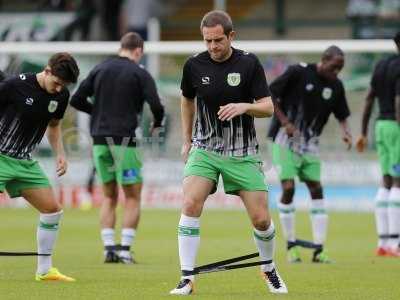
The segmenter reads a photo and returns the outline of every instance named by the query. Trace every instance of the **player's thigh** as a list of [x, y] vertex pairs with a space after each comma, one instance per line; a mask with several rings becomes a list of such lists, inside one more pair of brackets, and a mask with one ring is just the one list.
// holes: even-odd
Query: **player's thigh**
[[375, 131], [376, 145], [376, 146], [379, 162], [381, 169], [382, 175], [386, 175], [390, 174], [390, 157], [387, 139], [387, 122], [381, 120], [376, 123]]
[[184, 202], [191, 201], [191, 202], [204, 203], [208, 196], [212, 193], [215, 188], [215, 182], [205, 177], [193, 175], [184, 178], [183, 182], [183, 186]]
[[265, 191], [247, 191], [241, 190], [239, 194], [250, 218], [254, 226], [259, 227], [269, 226], [271, 218], [268, 207], [268, 193]]
[[262, 160], [259, 155], [250, 155], [252, 156], [240, 157], [227, 157], [222, 160], [220, 166], [220, 170], [224, 185], [224, 189], [226, 193], [231, 194], [238, 195], [240, 191], [266, 191], [268, 190], [264, 173]]
[[51, 187], [45, 187], [43, 188], [33, 188], [23, 189], [21, 192], [21, 196], [25, 198], [28, 202], [40, 212], [43, 213], [54, 213], [59, 211], [62, 209], [61, 205], [57, 200]]
[[126, 184], [122, 185], [122, 187], [125, 197], [127, 200], [140, 201], [141, 196], [142, 184], [143, 183], [136, 183], [132, 184]]
[[108, 145], [93, 145], [93, 159], [99, 181], [104, 184], [112, 181], [116, 179], [116, 173], [117, 165], [115, 164], [113, 155], [111, 149]]
[[18, 197], [22, 195], [22, 190], [33, 189], [50, 189], [50, 183], [46, 175], [42, 169], [37, 161], [31, 160], [16, 160], [16, 162], [11, 164], [14, 168], [14, 172], [13, 179], [6, 183], [5, 188], [10, 196], [11, 197]]
[[205, 177], [193, 175], [184, 178], [183, 185], [183, 198], [182, 213], [188, 216], [193, 217], [200, 217], [206, 200], [209, 195], [215, 190], [215, 182]]
[[314, 155], [306, 154], [302, 156], [302, 162], [298, 175], [300, 180], [303, 181], [319, 182], [321, 177], [321, 163], [320, 158]]
[[116, 145], [118, 146], [113, 146], [114, 159], [116, 164], [116, 178], [118, 183], [122, 185], [127, 185], [141, 183], [143, 182], [142, 171], [142, 167], [143, 165], [142, 160], [142, 156], [139, 150], [135, 147], [130, 147], [122, 146]]
[[102, 184], [102, 187], [103, 193], [106, 198], [105, 202], [108, 199], [114, 202], [116, 202], [118, 198], [118, 183], [114, 180], [107, 182]]
[[[191, 188], [187, 182], [198, 181], [204, 182], [198, 184], [207, 185], [211, 182], [213, 186], [212, 192], [214, 192], [217, 185], [220, 173], [218, 167], [219, 163], [219, 157], [211, 152], [199, 149], [193, 148], [192, 149], [189, 154], [188, 159], [185, 165], [184, 170], [184, 186], [187, 186], [187, 191], [191, 190]], [[202, 178], [205, 180], [195, 179], [198, 177]]]
[[294, 179], [298, 173], [298, 169], [301, 163], [300, 158], [297, 154], [293, 153], [289, 148], [273, 143], [272, 150], [272, 161], [275, 168], [278, 174], [279, 179], [282, 180]]

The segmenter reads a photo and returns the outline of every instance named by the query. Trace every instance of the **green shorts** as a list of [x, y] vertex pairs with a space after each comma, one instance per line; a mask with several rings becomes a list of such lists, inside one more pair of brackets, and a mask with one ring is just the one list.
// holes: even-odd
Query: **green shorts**
[[274, 142], [272, 148], [273, 164], [277, 170], [280, 181], [281, 180], [295, 179], [297, 175], [301, 181], [320, 181], [321, 173], [321, 163], [319, 158], [313, 155], [308, 154], [300, 155], [294, 152], [288, 148], [275, 143]]
[[125, 185], [143, 182], [141, 170], [142, 166], [142, 160], [138, 150], [134, 147], [115, 145], [111, 146], [105, 145], [93, 145], [93, 157], [98, 177], [101, 183], [107, 183], [112, 181], [116, 181], [120, 184]]
[[219, 177], [221, 174], [223, 182], [225, 193], [237, 195], [239, 191], [267, 191], [268, 189], [267, 185], [265, 182], [265, 176], [263, 170], [262, 161], [258, 155], [253, 155], [242, 157], [238, 157], [224, 156], [208, 151], [195, 148], [191, 149], [184, 171], [184, 177], [192, 176], [193, 175], [208, 178], [218, 184]]
[[375, 131], [377, 151], [380, 163], [381, 168], [383, 175], [390, 175], [394, 177], [400, 177], [400, 127], [396, 121], [388, 120], [378, 120], [376, 124]]
[[50, 187], [49, 181], [47, 177], [41, 168], [37, 161], [31, 160], [16, 159], [5, 155], [0, 154], [0, 192], [4, 192], [6, 190], [10, 197], [17, 197], [21, 196], [21, 191], [26, 189]]

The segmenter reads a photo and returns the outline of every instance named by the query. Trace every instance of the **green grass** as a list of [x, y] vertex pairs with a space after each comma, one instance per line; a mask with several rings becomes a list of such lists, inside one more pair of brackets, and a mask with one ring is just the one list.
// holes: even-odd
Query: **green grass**
[[[144, 210], [134, 250], [139, 264], [131, 266], [121, 265], [106, 265], [102, 263], [102, 247], [99, 236], [97, 211], [86, 212], [69, 210], [65, 213], [54, 257], [54, 264], [64, 273], [78, 279], [76, 283], [38, 283], [33, 280], [37, 259], [29, 257], [21, 258], [0, 257], [0, 299], [108, 299], [171, 299], [167, 292], [177, 284], [179, 274], [176, 235], [179, 212], [162, 210]], [[258, 268], [253, 268], [201, 275], [197, 277], [195, 299], [264, 299], [268, 298], [313, 300], [334, 299], [400, 299], [400, 259], [388, 258], [377, 258], [373, 256], [376, 241], [372, 214], [331, 213], [328, 246], [329, 253], [336, 263], [329, 265], [310, 264], [311, 252], [306, 250], [302, 250], [303, 264], [291, 265], [286, 262], [284, 246], [277, 216], [273, 215], [278, 228], [278, 238], [276, 259], [279, 271], [288, 285], [289, 292], [288, 296], [275, 296], [268, 293], [260, 277]], [[206, 211], [201, 220], [201, 245], [197, 264], [202, 264], [254, 252], [255, 248], [252, 239], [250, 226], [244, 211]], [[21, 251], [34, 250], [37, 215], [33, 210], [0, 209], [0, 251]], [[299, 237], [310, 238], [308, 215], [300, 212], [297, 218]]]

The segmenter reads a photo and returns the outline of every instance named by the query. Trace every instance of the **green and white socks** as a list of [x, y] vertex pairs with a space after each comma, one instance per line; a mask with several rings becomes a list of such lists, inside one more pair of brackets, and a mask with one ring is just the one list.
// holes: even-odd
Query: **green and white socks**
[[325, 199], [312, 199], [311, 201], [310, 214], [314, 244], [322, 246], [326, 241], [328, 225], [328, 217], [325, 206]]
[[[179, 254], [181, 270], [184, 271], [192, 271], [194, 268], [197, 254], [200, 243], [200, 219], [195, 217], [191, 217], [181, 214], [178, 229], [178, 236]], [[186, 278], [194, 281], [194, 275], [186, 276], [182, 275], [182, 278]]]
[[[39, 223], [37, 229], [37, 248], [39, 254], [52, 254], [54, 245], [58, 234], [59, 224], [61, 218], [63, 214], [62, 210], [55, 213], [51, 213], [47, 214], [41, 213], [39, 219]], [[45, 275], [52, 266], [52, 259], [51, 255], [49, 256], [38, 256], [37, 274]]]
[[[130, 249], [132, 245], [133, 245], [134, 239], [136, 235], [136, 230], [132, 228], [123, 228], [121, 232], [121, 245], [123, 248], [124, 249], [120, 251], [119, 255], [122, 257], [129, 257], [131, 256]], [[129, 249], [130, 250], [123, 250], [125, 249]]]
[[387, 248], [389, 240], [389, 224], [388, 205], [389, 205], [388, 201], [390, 190], [383, 187], [380, 187], [377, 192], [375, 199], [375, 214], [376, 228], [378, 236], [378, 247], [383, 248]]
[[278, 203], [278, 207], [280, 220], [281, 221], [282, 229], [284, 236], [288, 242], [290, 242], [294, 243], [296, 239], [295, 222], [295, 207], [293, 203], [288, 204]]
[[[121, 246], [128, 247], [130, 248], [133, 245], [134, 239], [136, 235], [136, 230], [132, 228], [123, 228], [121, 232]], [[115, 246], [115, 230], [112, 228], [103, 228], [101, 231], [101, 236], [103, 243], [105, 247]], [[121, 250], [119, 254], [122, 256], [128, 256], [130, 255], [130, 251], [128, 250]]]
[[[260, 256], [260, 260], [263, 261], [269, 260], [273, 260], [274, 253], [275, 249], [275, 229], [272, 219], [270, 225], [267, 230], [262, 231], [255, 228], [253, 230], [254, 241], [258, 250]], [[269, 264], [261, 265], [262, 272], [271, 272], [275, 267], [273, 262]]]
[[101, 236], [103, 244], [106, 250], [107, 247], [111, 247], [115, 246], [115, 230], [112, 228], [102, 228], [101, 231]]
[[389, 248], [393, 250], [397, 250], [399, 248], [399, 244], [400, 238], [399, 239], [400, 229], [400, 187], [392, 187], [388, 196], [388, 229], [390, 237], [389, 242]]

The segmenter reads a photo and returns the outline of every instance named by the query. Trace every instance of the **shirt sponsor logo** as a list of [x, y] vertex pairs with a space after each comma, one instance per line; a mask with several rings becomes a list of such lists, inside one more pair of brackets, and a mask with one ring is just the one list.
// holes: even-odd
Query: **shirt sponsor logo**
[[241, 77], [240, 73], [229, 73], [227, 77], [227, 83], [231, 86], [237, 86], [239, 85], [241, 81]]
[[21, 80], [26, 80], [26, 78], [25, 74], [20, 74], [19, 77]]
[[210, 77], [206, 76], [204, 77], [202, 77], [201, 80], [203, 85], [207, 85], [210, 84]]
[[32, 105], [34, 101], [34, 99], [29, 97], [30, 98], [26, 98], [26, 102], [24, 102], [28, 105], [32, 106]]
[[48, 111], [51, 113], [55, 112], [58, 106], [58, 102], [56, 101], [52, 101], [54, 100], [50, 101], [48, 107]]
[[307, 84], [305, 88], [306, 88], [307, 91], [312, 91], [314, 89], [314, 85], [312, 83], [308, 83], [310, 84]]
[[332, 95], [332, 89], [327, 87], [325, 87], [322, 92], [322, 95], [323, 99], [327, 100], [331, 99]]

